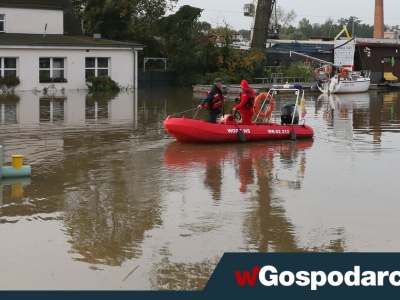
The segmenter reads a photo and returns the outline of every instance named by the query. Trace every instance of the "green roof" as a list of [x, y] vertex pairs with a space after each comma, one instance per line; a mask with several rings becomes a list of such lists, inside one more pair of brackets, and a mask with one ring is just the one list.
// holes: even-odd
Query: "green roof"
[[59, 35], [51, 34], [14, 34], [0, 33], [0, 46], [40, 46], [49, 47], [53, 46], [68, 47], [83, 47], [128, 48], [143, 48], [143, 45], [137, 43], [131, 42], [125, 42], [102, 39], [95, 39], [90, 37], [82, 36]]

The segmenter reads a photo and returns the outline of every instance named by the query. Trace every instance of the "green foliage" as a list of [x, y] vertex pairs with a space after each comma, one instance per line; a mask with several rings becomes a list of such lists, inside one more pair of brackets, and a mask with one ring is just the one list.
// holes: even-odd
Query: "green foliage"
[[105, 76], [101, 77], [93, 77], [86, 80], [92, 84], [87, 84], [90, 92], [119, 92], [120, 88], [116, 82], [109, 77], [108, 76]]
[[67, 79], [66, 79], [62, 77], [40, 77], [40, 83], [44, 83], [57, 82], [67, 82]]
[[292, 63], [283, 71], [284, 75], [284, 76], [291, 77], [304, 77], [313, 76], [313, 71], [308, 64], [305, 63], [301, 61], [300, 62], [296, 62]]
[[221, 71], [217, 71], [219, 72], [215, 72], [203, 74], [198, 74], [196, 77], [196, 83], [198, 84], [202, 84], [206, 85], [213, 84], [214, 79], [217, 78], [221, 78], [224, 82], [225, 83], [234, 82], [234, 81], [227, 72]]
[[18, 76], [17, 77], [11, 76], [6, 76], [4, 77], [0, 77], [0, 86], [5, 86], [7, 88], [13, 88], [20, 84], [20, 80]]
[[200, 71], [208, 64], [208, 60], [212, 54], [213, 49], [209, 47], [207, 39], [198, 31], [201, 27], [196, 23], [201, 14], [201, 9], [192, 7], [184, 4], [176, 13], [160, 19], [157, 23], [158, 33], [162, 40], [162, 48], [168, 55], [168, 67], [176, 71], [176, 85], [190, 85], [194, 83], [196, 71]]
[[160, 17], [164, 16], [167, 11], [172, 9], [177, 0], [88, 0], [76, 1], [75, 6], [79, 11], [79, 7], [84, 7], [83, 17], [86, 34], [91, 35], [94, 33], [101, 33], [103, 37], [110, 39], [121, 40], [133, 40], [141, 42], [143, 37], [154, 36], [155, 31], [154, 24]]
[[[281, 28], [281, 36], [288, 39], [304, 39], [306, 40], [312, 37], [335, 37], [343, 28], [343, 26], [347, 26], [347, 28], [351, 35], [359, 37], [370, 38], [373, 34], [373, 25], [363, 24], [361, 20], [351, 16], [348, 18], [343, 18], [336, 20], [329, 18], [322, 24], [314, 23], [316, 24], [311, 24], [309, 20], [305, 18], [301, 19], [297, 27], [290, 26], [285, 26]], [[354, 28], [354, 33], [352, 32]]]
[[84, 17], [84, 9], [86, 4], [86, 0], [71, 0], [71, 3], [74, 9], [76, 17], [80, 23], [83, 19]]

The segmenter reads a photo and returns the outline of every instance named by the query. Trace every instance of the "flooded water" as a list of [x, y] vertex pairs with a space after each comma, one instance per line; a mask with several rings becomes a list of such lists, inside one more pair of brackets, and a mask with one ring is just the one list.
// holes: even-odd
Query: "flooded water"
[[[362, 94], [325, 97], [306, 93], [305, 122], [314, 128], [315, 138], [306, 140], [261, 142], [241, 144], [192, 145], [175, 142], [163, 129], [162, 124], [167, 115], [185, 111], [187, 116], [204, 118], [204, 110], [197, 115], [194, 109], [201, 100], [188, 89], [154, 89], [124, 92], [113, 98], [89, 96], [84, 92], [24, 93], [0, 97], [0, 143], [3, 147], [3, 166], [10, 166], [12, 154], [23, 154], [23, 164], [31, 166], [32, 176], [27, 178], [2, 178], [0, 199], [0, 248], [0, 290], [201, 290], [224, 252], [307, 251], [330, 252], [385, 252], [400, 251], [398, 235], [400, 203], [398, 195], [397, 177], [400, 167], [400, 92], [370, 92]], [[275, 99], [281, 104], [292, 97], [284, 94]], [[226, 104], [225, 111], [229, 111], [235, 104], [231, 101]]]

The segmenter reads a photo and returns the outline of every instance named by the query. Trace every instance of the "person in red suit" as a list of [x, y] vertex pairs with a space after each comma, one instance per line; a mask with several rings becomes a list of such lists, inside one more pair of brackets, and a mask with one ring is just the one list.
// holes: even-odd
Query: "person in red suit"
[[248, 125], [248, 124], [252, 124], [252, 119], [254, 102], [255, 96], [254, 90], [250, 87], [247, 80], [242, 80], [241, 82], [241, 86], [242, 90], [238, 99], [238, 103], [237, 104], [233, 109], [233, 111], [237, 110], [241, 113], [242, 120], [241, 124]]

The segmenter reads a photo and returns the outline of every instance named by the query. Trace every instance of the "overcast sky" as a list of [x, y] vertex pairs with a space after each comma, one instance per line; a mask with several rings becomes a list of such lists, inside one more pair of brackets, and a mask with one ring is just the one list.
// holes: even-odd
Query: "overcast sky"
[[[296, 20], [291, 24], [296, 27], [302, 18], [308, 19], [312, 24], [317, 23], [322, 24], [331, 16], [334, 20], [354, 16], [360, 19], [362, 23], [373, 25], [374, 19], [374, 10], [375, 0], [336, 0], [332, 1], [310, 0], [277, 0], [277, 5], [281, 7], [286, 11], [293, 9], [297, 15]], [[248, 1], [230, 0], [179, 0], [177, 7], [184, 5], [188, 5], [204, 9], [200, 21], [205, 21], [209, 23], [214, 27], [219, 26], [224, 26], [225, 22], [236, 30], [244, 29], [251, 30], [252, 18], [243, 16], [243, 6], [248, 3], [252, 3], [252, 0]], [[400, 25], [400, 0], [384, 0], [384, 23], [388, 25]]]

